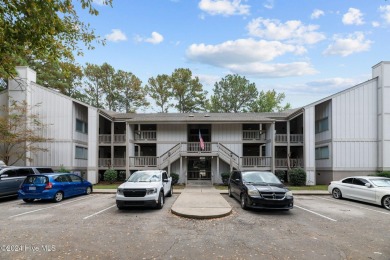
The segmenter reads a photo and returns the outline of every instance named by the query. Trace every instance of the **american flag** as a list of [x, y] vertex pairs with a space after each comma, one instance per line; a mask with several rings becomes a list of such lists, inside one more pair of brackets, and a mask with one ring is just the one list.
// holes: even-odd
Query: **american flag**
[[201, 134], [200, 129], [199, 131], [199, 138], [200, 146], [201, 150], [204, 150], [205, 149], [205, 145], [202, 137]]

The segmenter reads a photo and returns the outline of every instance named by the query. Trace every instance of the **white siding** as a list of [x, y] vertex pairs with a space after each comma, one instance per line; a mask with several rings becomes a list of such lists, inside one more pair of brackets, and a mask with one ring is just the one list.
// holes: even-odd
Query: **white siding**
[[211, 140], [214, 142], [218, 142], [222, 144], [235, 153], [239, 156], [242, 156], [242, 144], [239, 142], [242, 142], [242, 124], [214, 124], [216, 125], [212, 125], [212, 136]]
[[315, 169], [316, 165], [315, 156], [315, 107], [312, 106], [305, 109], [304, 116], [304, 131], [305, 135], [304, 140], [304, 168], [306, 172], [307, 176], [307, 185], [315, 185]]
[[157, 156], [160, 156], [167, 151], [177, 144], [181, 142], [187, 142], [187, 125], [185, 124], [169, 124], [165, 125], [157, 125]]
[[73, 130], [74, 134], [73, 136], [74, 140], [80, 141], [85, 143], [88, 142], [88, 134], [82, 133], [78, 131], [76, 131], [76, 119], [78, 119], [82, 121], [83, 122], [88, 123], [88, 108], [77, 103], [73, 103], [73, 108], [74, 112], [73, 119]]
[[98, 182], [98, 167], [97, 169], [98, 161], [97, 163], [98, 157], [98, 128], [99, 116], [97, 112], [97, 109], [95, 108], [90, 107], [88, 110], [88, 166], [88, 171], [87, 175], [88, 180], [94, 184]]
[[332, 129], [333, 135], [333, 149], [331, 156], [333, 159], [333, 170], [375, 169], [377, 162], [377, 106], [376, 81], [372, 80], [364, 83], [360, 86], [344, 93], [333, 98], [332, 102], [333, 110], [333, 125]]

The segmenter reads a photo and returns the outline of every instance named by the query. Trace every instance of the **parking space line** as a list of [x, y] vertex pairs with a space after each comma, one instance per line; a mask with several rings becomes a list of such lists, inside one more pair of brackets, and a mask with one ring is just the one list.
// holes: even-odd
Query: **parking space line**
[[[355, 207], [368, 210], [383, 214], [390, 215], [390, 213], [388, 212], [384, 212], [377, 210], [372, 209], [360, 206], [352, 204], [344, 203], [336, 199], [329, 199], [318, 197], [316, 197], [324, 200], [326, 200], [334, 202], [341, 204], [342, 204]], [[376, 205], [378, 204], [374, 204], [372, 205]]]
[[296, 204], [293, 206], [306, 211], [319, 216], [335, 222], [338, 220], [336, 220], [331, 218], [315, 212], [304, 208], [296, 205]]
[[82, 219], [84, 220], [99, 214], [107, 210], [116, 206], [116, 204], [113, 205], [107, 208], [93, 214], [85, 217]]
[[26, 212], [11, 216], [9, 218], [17, 217], [20, 216], [32, 213], [47, 209], [56, 207], [71, 203], [87, 199], [88, 198], [90, 198], [94, 196], [92, 195], [89, 196], [84, 198], [81, 198], [79, 199], [66, 202], [63, 202], [59, 204], [57, 204], [53, 206], [42, 208]]

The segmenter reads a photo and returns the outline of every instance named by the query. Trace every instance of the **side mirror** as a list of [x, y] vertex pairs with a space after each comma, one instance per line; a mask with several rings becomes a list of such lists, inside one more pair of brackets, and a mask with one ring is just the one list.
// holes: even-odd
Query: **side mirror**
[[367, 183], [364, 185], [368, 188], [371, 188], [373, 186], [369, 183]]

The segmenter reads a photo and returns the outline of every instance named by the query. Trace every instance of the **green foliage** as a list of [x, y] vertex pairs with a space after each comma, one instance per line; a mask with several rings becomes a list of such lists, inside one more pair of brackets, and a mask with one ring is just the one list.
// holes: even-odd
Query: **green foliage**
[[107, 181], [112, 184], [112, 183], [116, 181], [117, 179], [118, 174], [117, 171], [111, 168], [109, 169], [104, 172], [104, 180]]
[[116, 178], [120, 181], [122, 181], [126, 180], [126, 171], [119, 171], [118, 176], [118, 178]]
[[150, 79], [149, 77], [148, 83], [145, 88], [149, 96], [153, 99], [160, 110], [158, 112], [164, 113], [168, 113], [168, 109], [174, 105], [170, 103], [172, 98], [172, 87], [170, 78], [168, 75], [162, 74], [164, 75], [159, 75], [155, 78], [151, 77]]
[[177, 184], [179, 179], [179, 175], [176, 173], [170, 173], [170, 175], [172, 178], [172, 185], [173, 185]]
[[68, 173], [71, 171], [67, 170], [61, 163], [61, 166], [59, 170], [58, 171], [58, 172], [63, 173]]
[[306, 185], [306, 173], [304, 169], [300, 168], [295, 168], [290, 170], [289, 169], [288, 175], [289, 173], [289, 184], [292, 186], [302, 186]]
[[199, 81], [199, 77], [192, 78], [192, 73], [190, 69], [179, 68], [174, 71], [171, 76], [171, 80], [173, 97], [177, 102], [175, 106], [180, 113], [197, 112], [204, 110], [206, 103], [206, 99], [207, 91], [204, 91], [202, 85]]
[[283, 111], [291, 108], [291, 106], [288, 102], [285, 106], [283, 106], [281, 104], [285, 97], [285, 93], [281, 93], [277, 94], [275, 90], [270, 90], [266, 92], [262, 91], [261, 91], [257, 99], [252, 105], [250, 111], [253, 112], [270, 112]]
[[282, 170], [277, 170], [276, 169], [275, 174], [281, 182], [286, 182], [287, 180], [287, 172]]
[[376, 174], [377, 176], [390, 178], [390, 171], [382, 171], [384, 172], [379, 172]]
[[252, 104], [256, 99], [258, 92], [255, 83], [250, 83], [247, 79], [236, 74], [234, 75], [229, 74], [218, 82], [215, 83], [213, 91], [214, 93], [211, 97], [208, 106], [208, 110], [211, 112], [222, 112], [229, 113], [246, 112], [250, 108]]
[[222, 179], [222, 181], [224, 185], [228, 185], [228, 181], [229, 179], [230, 173], [226, 172], [224, 172], [220, 174]]
[[[61, 61], [74, 63], [74, 55], [81, 55], [85, 47], [78, 44], [83, 43], [87, 49], [93, 49], [92, 42], [104, 43], [95, 34], [94, 30], [89, 27], [89, 25], [81, 21], [71, 0], [44, 1], [30, 1], [8, 0], [10, 1], [0, 1], [0, 78], [7, 78], [16, 76], [15, 66], [23, 64], [20, 62], [27, 57], [34, 57], [34, 60], [39, 60], [47, 62], [57, 62]], [[98, 11], [93, 6], [93, 0], [80, 0], [82, 9], [88, 9], [91, 15], [97, 15]], [[112, 0], [105, 0], [102, 4], [111, 5]]]

